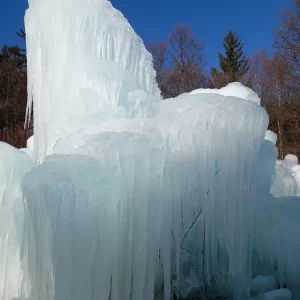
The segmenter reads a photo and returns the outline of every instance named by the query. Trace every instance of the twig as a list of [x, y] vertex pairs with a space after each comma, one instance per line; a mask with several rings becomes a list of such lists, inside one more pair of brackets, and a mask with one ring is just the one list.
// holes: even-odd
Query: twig
[[204, 208], [201, 208], [198, 214], [193, 222], [185, 234], [183, 239], [181, 243], [181, 248], [188, 234], [194, 225], [197, 221], [203, 209]]
[[171, 232], [176, 246], [176, 240], [172, 229]]

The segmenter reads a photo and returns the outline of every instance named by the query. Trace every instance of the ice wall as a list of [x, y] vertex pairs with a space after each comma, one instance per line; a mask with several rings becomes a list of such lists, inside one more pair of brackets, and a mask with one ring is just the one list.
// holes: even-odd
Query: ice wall
[[[220, 90], [199, 90], [164, 101], [158, 101], [160, 97], [150, 55], [124, 17], [106, 0], [29, 0], [29, 8], [26, 14], [26, 25], [28, 60], [28, 117], [34, 111], [34, 138], [28, 142], [38, 163], [42, 163], [27, 174], [23, 182], [25, 209], [23, 260], [26, 264], [21, 269], [31, 282], [25, 297], [30, 293], [30, 300], [135, 300], [170, 299], [174, 293], [185, 297], [197, 292], [207, 297], [228, 295], [237, 300], [249, 296], [252, 271], [252, 245], [264, 253], [268, 253], [262, 241], [266, 231], [259, 232], [260, 225], [267, 224], [270, 232], [274, 229], [265, 219], [263, 212], [270, 204], [269, 192], [277, 150], [274, 144], [275, 136], [270, 134], [264, 139], [268, 123], [268, 117], [256, 93], [238, 83], [233, 83]], [[222, 291], [222, 295], [211, 295], [213, 289]], [[28, 281], [21, 279], [21, 286]]]
[[271, 188], [274, 183], [276, 175], [275, 170], [276, 161], [278, 156], [278, 150], [274, 142], [276, 142], [275, 133], [271, 134], [271, 132], [267, 132], [265, 139], [259, 151], [256, 163], [256, 191], [255, 218], [255, 227], [254, 231], [256, 241], [254, 242], [259, 244], [263, 242], [264, 238], [264, 232], [263, 228], [266, 228], [268, 225], [268, 219], [267, 214], [269, 213], [272, 202], [272, 197], [270, 193]]
[[135, 33], [122, 14], [112, 7], [111, 3], [106, 0], [29, 0], [29, 8], [26, 13], [26, 31], [28, 74], [28, 118], [31, 112], [33, 102], [34, 122], [34, 154], [38, 162], [43, 161], [46, 155], [52, 153], [52, 147], [57, 139], [82, 128], [100, 123], [108, 119], [124, 117], [129, 118], [148, 116], [152, 104], [160, 98], [160, 92], [157, 86], [151, 56], [145, 48], [142, 41]]
[[21, 183], [24, 176], [33, 167], [33, 163], [27, 154], [20, 151], [5, 143], [0, 142], [0, 231], [0, 300], [9, 300], [21, 297], [28, 297], [31, 289], [28, 274], [26, 270], [27, 266], [27, 261], [21, 261], [21, 252], [25, 236], [23, 231], [24, 213], [24, 207], [21, 189]]
[[[237, 299], [249, 293], [251, 278], [251, 252], [253, 240], [253, 214], [255, 202], [255, 172], [257, 155], [264, 138], [268, 122], [265, 110], [256, 104], [240, 99], [215, 95], [185, 95], [155, 105], [150, 119], [140, 120], [121, 119], [109, 121], [62, 138], [54, 146], [55, 155], [27, 175], [23, 183], [30, 223], [31, 240], [29, 251], [32, 255], [28, 271], [33, 281], [35, 300], [107, 299], [109, 293], [112, 300], [153, 299], [153, 295], [168, 300], [173, 292], [188, 295], [194, 287], [199, 290], [217, 280], [222, 290], [232, 294]], [[33, 254], [39, 253], [37, 260]]]

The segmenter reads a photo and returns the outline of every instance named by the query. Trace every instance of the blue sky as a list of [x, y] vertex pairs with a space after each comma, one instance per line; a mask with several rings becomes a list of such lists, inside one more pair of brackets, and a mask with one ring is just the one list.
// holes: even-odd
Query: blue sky
[[[209, 67], [213, 66], [218, 64], [218, 52], [222, 50], [222, 40], [228, 29], [232, 29], [239, 34], [245, 45], [246, 52], [250, 56], [263, 47], [272, 53], [272, 47], [274, 28], [280, 21], [279, 15], [281, 10], [291, 6], [292, 0], [188, 0], [112, 0], [113, 5], [122, 11], [136, 31], [146, 43], [155, 40], [165, 40], [176, 24], [180, 23], [190, 25], [196, 37], [202, 40], [206, 46], [205, 50], [207, 63]], [[9, 0], [2, 3], [0, 11], [0, 47], [4, 44], [20, 44], [20, 40], [15, 33], [23, 24], [25, 9], [28, 7], [27, 0]]]

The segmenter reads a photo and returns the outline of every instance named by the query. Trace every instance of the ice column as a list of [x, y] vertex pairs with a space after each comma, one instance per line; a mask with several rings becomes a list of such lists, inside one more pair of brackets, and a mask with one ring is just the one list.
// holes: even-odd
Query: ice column
[[56, 140], [78, 130], [88, 126], [98, 124], [107, 119], [123, 117], [130, 118], [148, 116], [152, 104], [160, 98], [160, 92], [157, 86], [151, 56], [146, 49], [142, 41], [136, 34], [125, 18], [118, 10], [114, 9], [108, 0], [29, 0], [29, 8], [25, 16], [27, 46], [28, 68], [28, 118], [34, 112], [34, 155], [39, 162], [43, 161], [46, 155], [52, 153], [52, 148]]

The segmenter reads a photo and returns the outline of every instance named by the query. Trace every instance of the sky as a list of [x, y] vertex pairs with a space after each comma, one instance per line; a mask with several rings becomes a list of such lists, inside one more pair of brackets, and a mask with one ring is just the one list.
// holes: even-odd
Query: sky
[[[205, 45], [206, 60], [208, 67], [218, 66], [218, 52], [223, 51], [222, 44], [223, 38], [229, 28], [238, 33], [244, 44], [245, 52], [250, 56], [263, 47], [272, 54], [272, 46], [275, 26], [280, 23], [280, 11], [285, 8], [291, 7], [292, 0], [186, 0], [111, 0], [112, 4], [123, 13], [139, 36], [147, 43], [153, 41], [166, 40], [176, 24], [185, 24], [191, 27], [197, 39], [202, 40]], [[28, 4], [28, 0], [7, 0], [1, 3], [0, 16], [0, 48], [5, 44], [11, 45], [16, 44], [23, 45], [16, 33], [23, 26], [24, 14]]]

